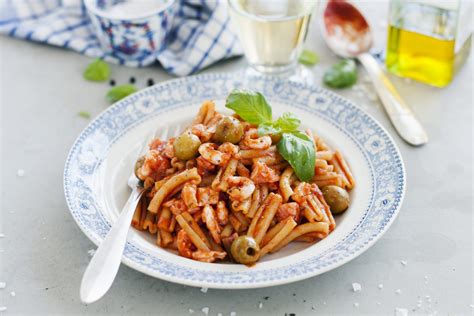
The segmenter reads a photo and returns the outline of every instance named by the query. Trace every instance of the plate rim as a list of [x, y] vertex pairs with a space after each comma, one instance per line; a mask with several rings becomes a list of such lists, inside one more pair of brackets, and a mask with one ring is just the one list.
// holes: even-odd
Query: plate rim
[[[332, 91], [319, 86], [311, 86], [301, 83], [289, 81], [282, 81], [279, 77], [252, 77], [256, 80], [276, 82], [283, 82], [299, 89], [303, 88], [335, 98], [353, 107], [359, 111], [371, 121], [392, 146], [399, 164], [401, 175], [399, 184], [401, 189], [396, 197], [400, 200], [393, 210], [392, 216], [386, 221], [381, 229], [359, 248], [338, 261], [317, 270], [286, 278], [248, 283], [212, 282], [205, 280], [193, 280], [175, 276], [151, 270], [123, 255], [122, 262], [129, 267], [150, 276], [170, 282], [195, 287], [202, 287], [220, 289], [241, 289], [260, 288], [276, 286], [295, 282], [316, 276], [337, 268], [353, 260], [362, 254], [375, 244], [389, 229], [398, 216], [404, 201], [407, 180], [405, 164], [399, 148], [393, 138], [383, 126], [370, 114], [356, 103]], [[201, 78], [214, 79], [223, 77], [230, 78], [245, 75], [241, 70], [236, 72], [208, 73], [167, 80], [141, 90], [111, 105], [99, 113], [80, 133], [71, 146], [66, 159], [63, 175], [63, 186], [66, 202], [70, 213], [81, 230], [95, 245], [99, 246], [101, 240], [96, 239], [79, 220], [74, 214], [73, 210], [74, 206], [69, 196], [68, 183], [68, 174], [72, 156], [85, 137], [84, 135], [105, 115], [118, 109], [134, 98], [138, 100], [149, 91], [163, 86], [183, 83], [190, 81], [199, 82]], [[133, 248], [137, 245], [130, 244]], [[119, 134], [116, 139], [123, 135]], [[363, 220], [357, 225], [361, 224]]]

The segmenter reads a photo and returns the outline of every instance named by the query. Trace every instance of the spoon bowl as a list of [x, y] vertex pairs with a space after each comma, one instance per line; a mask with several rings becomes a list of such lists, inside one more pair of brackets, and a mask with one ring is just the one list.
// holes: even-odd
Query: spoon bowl
[[411, 145], [418, 146], [425, 144], [428, 140], [427, 134], [411, 109], [404, 101], [383, 71], [379, 64], [369, 52], [373, 43], [373, 39], [370, 27], [367, 21], [357, 8], [346, 0], [328, 0], [324, 8], [321, 28], [323, 37], [329, 47], [336, 55], [346, 58], [357, 58], [367, 71], [371, 79], [388, 116], [401, 138]]
[[350, 3], [343, 1], [329, 1], [323, 15], [323, 20], [324, 25], [323, 30], [325, 30], [324, 35], [326, 42], [333, 52], [342, 57], [349, 58], [356, 57], [362, 53], [369, 51], [373, 43], [373, 39], [369, 24], [360, 12]]

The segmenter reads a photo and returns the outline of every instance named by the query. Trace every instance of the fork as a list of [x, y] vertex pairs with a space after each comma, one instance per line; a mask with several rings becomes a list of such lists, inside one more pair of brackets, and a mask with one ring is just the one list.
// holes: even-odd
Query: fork
[[124, 248], [126, 243], [131, 221], [137, 205], [142, 195], [145, 190], [136, 177], [134, 173], [128, 178], [128, 186], [132, 189], [132, 193], [125, 204], [119, 217], [102, 242], [91, 260], [83, 276], [80, 289], [80, 297], [82, 302], [88, 304], [92, 303], [100, 299], [110, 288], [119, 269]]
[[[132, 219], [135, 209], [142, 195], [145, 191], [135, 173], [132, 172], [127, 182], [132, 191], [131, 195], [125, 204], [119, 217], [98, 248], [85, 271], [81, 282], [80, 293], [81, 302], [88, 304], [95, 302], [101, 298], [110, 288], [117, 274], [121, 261]], [[168, 138], [168, 135], [177, 135], [181, 129], [181, 125], [175, 125], [171, 133], [169, 126], [162, 130], [159, 136], [163, 140]], [[158, 136], [158, 131], [146, 139], [148, 139], [139, 153], [139, 157], [145, 153], [150, 140]]]

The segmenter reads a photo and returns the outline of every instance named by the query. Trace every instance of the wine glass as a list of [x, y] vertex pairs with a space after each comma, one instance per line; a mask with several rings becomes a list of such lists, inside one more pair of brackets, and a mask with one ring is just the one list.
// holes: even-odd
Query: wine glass
[[314, 83], [313, 76], [309, 70], [299, 65], [297, 61], [302, 49], [308, 31], [308, 27], [316, 2], [315, 0], [228, 0], [229, 9], [231, 20], [241, 42], [248, 64], [246, 75], [269, 75], [306, 83]]

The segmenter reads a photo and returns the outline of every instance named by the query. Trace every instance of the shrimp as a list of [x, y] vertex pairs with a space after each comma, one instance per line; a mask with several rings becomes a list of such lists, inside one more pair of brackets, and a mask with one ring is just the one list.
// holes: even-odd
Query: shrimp
[[163, 207], [169, 207], [170, 211], [175, 215], [178, 215], [182, 213], [183, 212], [187, 211], [187, 209], [186, 205], [183, 201], [182, 199], [170, 199], [170, 200], [164, 203], [163, 202]]
[[229, 142], [226, 142], [224, 143], [218, 147], [218, 150], [224, 153], [230, 154], [230, 155], [234, 157], [237, 156], [237, 155], [239, 151], [239, 147]]
[[267, 149], [271, 146], [272, 142], [272, 141], [271, 137], [267, 135], [259, 137], [258, 138], [258, 133], [257, 129], [253, 128], [247, 131], [242, 142], [243, 145], [252, 149], [259, 149], [263, 150]]
[[137, 170], [137, 174], [140, 179], [144, 180], [148, 177], [152, 177], [156, 179], [163, 177], [166, 173], [166, 169], [170, 168], [170, 161], [159, 152], [155, 150], [150, 150], [146, 155], [142, 166]]
[[211, 263], [219, 259], [220, 260], [224, 259], [226, 257], [227, 253], [223, 251], [214, 251], [199, 250], [192, 252], [192, 259], [203, 262]]
[[229, 212], [224, 201], [219, 201], [216, 208], [216, 215], [219, 225], [223, 226], [227, 225], [229, 219], [228, 218]]
[[237, 174], [240, 176], [250, 178], [250, 172], [248, 168], [241, 162], [239, 161], [238, 165], [237, 166]]
[[202, 143], [204, 143], [210, 141], [214, 133], [204, 125], [202, 124], [198, 124], [193, 126], [192, 125], [191, 131], [194, 135], [198, 136]]
[[219, 199], [219, 192], [209, 187], [199, 187], [197, 190], [197, 197], [198, 205], [201, 206], [210, 205], [214, 205], [218, 203]]
[[271, 183], [279, 181], [280, 177], [280, 175], [273, 169], [268, 166], [265, 163], [258, 161], [254, 164], [253, 169], [250, 177], [256, 184], [265, 183]]
[[152, 140], [149, 145], [149, 149], [152, 150], [163, 151], [165, 146], [167, 142], [163, 141], [162, 141], [158, 138], [156, 138]]
[[212, 143], [207, 143], [200, 145], [200, 146], [198, 150], [202, 157], [208, 161], [215, 165], [221, 166], [225, 166], [230, 159], [231, 155], [217, 150], [217, 145]]
[[166, 144], [164, 145], [163, 154], [167, 157], [171, 159], [172, 158], [176, 155], [174, 153], [174, 149], [173, 145], [175, 140], [175, 138], [170, 138]]
[[295, 202], [290, 202], [292, 203], [287, 203], [281, 204], [277, 211], [276, 216], [276, 217], [279, 223], [289, 217], [292, 217], [297, 223], [299, 222], [300, 214], [300, 209], [299, 205]]
[[221, 230], [220, 226], [219, 226], [217, 221], [215, 212], [212, 206], [208, 205], [206, 205], [203, 209], [202, 216], [202, 220], [206, 225], [215, 243], [220, 244], [221, 242], [220, 234]]
[[196, 158], [196, 160], [198, 172], [201, 176], [205, 175], [207, 173], [212, 172], [216, 169], [216, 165], [213, 164], [207, 160], [200, 156], [201, 157]]
[[196, 195], [197, 193], [197, 188], [196, 184], [186, 183], [183, 188], [181, 192], [181, 196], [188, 209], [194, 209], [198, 207], [198, 203]]
[[253, 181], [247, 178], [243, 177], [236, 176], [232, 176], [227, 179], [227, 182], [230, 188], [226, 191], [229, 195], [231, 200], [235, 200], [241, 202], [247, 199], [251, 196], [255, 189], [255, 185]]
[[191, 259], [193, 256], [193, 252], [196, 248], [193, 244], [187, 233], [182, 229], [178, 232], [177, 237], [177, 246], [179, 254], [184, 257], [189, 258]]

